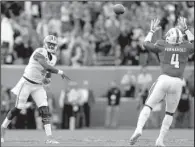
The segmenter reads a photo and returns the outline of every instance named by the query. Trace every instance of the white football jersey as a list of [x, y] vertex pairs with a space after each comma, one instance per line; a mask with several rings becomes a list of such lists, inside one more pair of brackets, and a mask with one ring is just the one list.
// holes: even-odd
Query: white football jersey
[[55, 65], [57, 61], [57, 57], [55, 55], [51, 54], [52, 56], [51, 62], [49, 59], [47, 50], [43, 48], [37, 48], [33, 53], [30, 58], [29, 61], [29, 62], [24, 71], [24, 76], [29, 79], [35, 82], [40, 83], [41, 83], [47, 72], [42, 66], [43, 65], [40, 65], [38, 61], [36, 61], [33, 57], [37, 52], [41, 54], [45, 57], [48, 64], [52, 66], [54, 66]]

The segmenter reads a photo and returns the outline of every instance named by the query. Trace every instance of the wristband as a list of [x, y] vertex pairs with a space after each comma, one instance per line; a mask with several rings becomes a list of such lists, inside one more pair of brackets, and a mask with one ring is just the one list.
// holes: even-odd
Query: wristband
[[184, 34], [188, 29], [187, 27], [185, 30], [184, 28]]
[[146, 41], [151, 42], [153, 34], [151, 31], [150, 31], [146, 37], [145, 38], [144, 42], [148, 42]]
[[188, 30], [186, 30], [185, 33], [186, 34], [189, 41], [195, 40], [194, 39], [194, 35]]
[[58, 70], [58, 74], [62, 75], [63, 73], [63, 71], [62, 70]]
[[156, 31], [150, 30], [151, 33], [154, 33]]

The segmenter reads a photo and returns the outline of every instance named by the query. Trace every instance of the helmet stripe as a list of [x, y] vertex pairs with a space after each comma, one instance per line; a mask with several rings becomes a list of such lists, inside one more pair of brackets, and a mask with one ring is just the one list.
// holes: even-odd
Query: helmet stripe
[[179, 41], [179, 33], [178, 29], [176, 29], [177, 39], [176, 38], [176, 43], [180, 42]]

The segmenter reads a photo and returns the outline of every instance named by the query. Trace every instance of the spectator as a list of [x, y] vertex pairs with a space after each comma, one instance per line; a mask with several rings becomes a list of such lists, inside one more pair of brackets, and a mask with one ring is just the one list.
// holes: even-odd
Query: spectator
[[[18, 36], [18, 32], [23, 37], [23, 41], [26, 47], [34, 49], [41, 44], [44, 37], [49, 34], [57, 34], [58, 37], [63, 37], [66, 32], [71, 32], [77, 30], [75, 36], [82, 36], [81, 42], [81, 46], [83, 53], [82, 60], [79, 61], [78, 56], [74, 56], [72, 62], [69, 58], [73, 48], [70, 50], [64, 49], [65, 47], [61, 48], [63, 54], [60, 57], [60, 64], [71, 66], [73, 61], [75, 67], [83, 65], [89, 66], [93, 65], [96, 60], [102, 60], [101, 64], [104, 65], [110, 64], [121, 65], [142, 65], [146, 63], [146, 58], [149, 65], [157, 65], [158, 63], [155, 55], [145, 52], [145, 50], [140, 50], [139, 46], [134, 47], [132, 40], [137, 42], [140, 38], [144, 38], [144, 32], [147, 31], [148, 22], [154, 17], [157, 17], [161, 20], [162, 32], [160, 31], [155, 35], [157, 36], [154, 40], [162, 37], [162, 33], [167, 31], [170, 26], [174, 26], [179, 15], [181, 15], [186, 17], [190, 26], [194, 26], [194, 19], [193, 15], [194, 9], [194, 3], [190, 2], [175, 2], [171, 3], [147, 2], [122, 2], [122, 4], [126, 6], [126, 10], [124, 14], [119, 16], [115, 15], [112, 9], [113, 3], [109, 2], [40, 2], [42, 3], [33, 2], [31, 6], [25, 2], [3, 2], [2, 7], [2, 29], [7, 31], [1, 34], [2, 38], [1, 44], [8, 44], [2, 48], [8, 52], [3, 51], [3, 54], [9, 54], [4, 56], [6, 60], [6, 64], [19, 64], [20, 59], [15, 62], [15, 56], [13, 52], [14, 39]], [[68, 57], [67, 61], [63, 62], [64, 56]], [[115, 55], [117, 61], [112, 61]], [[118, 43], [120, 45], [121, 51], [119, 51]], [[95, 38], [89, 41], [87, 38]], [[85, 28], [90, 28], [90, 32]], [[107, 63], [110, 59], [112, 63]], [[142, 44], [142, 42], [138, 42], [137, 44]], [[3, 25], [7, 23], [9, 25]], [[98, 65], [101, 62], [97, 62]], [[101, 56], [106, 56], [102, 58]]]
[[88, 81], [83, 81], [83, 87], [81, 89], [82, 98], [84, 99], [83, 102], [84, 100], [83, 110], [84, 108], [85, 121], [85, 125], [86, 127], [90, 127], [90, 123], [91, 117], [90, 118], [91, 112], [91, 107], [94, 105], [95, 101], [94, 95], [92, 90], [89, 88], [89, 84]]
[[[150, 73], [148, 73], [147, 68], [146, 66], [142, 66], [141, 72], [139, 74], [137, 78], [136, 93], [136, 97], [139, 101], [139, 103], [137, 109], [140, 110], [141, 110], [143, 105], [144, 105], [149, 93], [150, 86], [152, 81], [152, 77]], [[151, 120], [155, 120], [154, 119], [151, 115]]]
[[83, 37], [82, 35], [83, 40], [82, 45], [84, 49], [84, 56], [83, 63], [85, 66], [89, 66], [95, 64], [93, 63], [95, 56], [95, 46], [96, 48], [95, 43], [96, 39], [92, 31], [92, 27], [90, 23], [85, 23], [83, 30], [84, 31], [83, 33]]
[[32, 96], [29, 96], [27, 103], [29, 106], [27, 109], [27, 114], [26, 112], [27, 118], [27, 129], [36, 129], [36, 124], [35, 113], [36, 107], [35, 103], [32, 98]]
[[62, 27], [62, 31], [63, 33], [67, 31], [70, 31], [71, 27], [71, 18], [70, 17], [71, 13], [70, 6], [70, 2], [64, 2], [60, 10], [61, 10], [61, 17]]
[[5, 43], [5, 41], [2, 45], [1, 43], [1, 64], [5, 64], [5, 60], [8, 53], [8, 51], [9, 43]]
[[1, 45], [6, 44], [8, 44], [7, 48], [7, 52], [10, 53], [12, 53], [13, 49], [14, 39], [14, 31], [12, 26], [10, 12], [11, 14], [10, 10], [9, 10], [5, 8], [4, 8], [3, 12], [4, 11], [1, 15]]
[[[59, 103], [61, 108], [63, 107], [62, 122], [62, 128], [67, 128], [71, 130], [73, 130], [77, 127], [79, 127], [75, 125], [78, 124], [79, 124], [76, 119], [79, 112], [80, 104], [80, 98], [81, 96], [79, 91], [78, 90], [78, 84], [75, 82], [71, 82], [70, 81], [68, 90], [66, 90], [66, 93], [63, 89], [61, 92]], [[64, 103], [64, 107], [63, 105]]]
[[64, 65], [70, 66], [71, 64], [71, 55], [72, 49], [74, 45], [76, 40], [74, 36], [70, 34], [72, 33], [68, 32], [62, 36], [59, 37], [59, 41], [60, 57], [60, 62], [63, 66]]
[[71, 113], [69, 120], [70, 118], [69, 123], [69, 128], [70, 130], [74, 130], [77, 127], [79, 127], [75, 124], [79, 124], [78, 121], [77, 117], [78, 118], [81, 102], [82, 103], [80, 99], [81, 99], [81, 95], [78, 88], [78, 84], [75, 82], [72, 83], [73, 86], [72, 90], [71, 88], [68, 94], [68, 102], [71, 104], [72, 114]]
[[136, 41], [132, 41], [131, 46], [127, 45], [124, 50], [124, 56], [123, 63], [121, 64], [128, 65], [139, 65], [139, 61], [138, 48]]
[[115, 42], [120, 34], [120, 30], [119, 26], [120, 24], [118, 20], [117, 20], [115, 15], [111, 17], [107, 19], [106, 18], [105, 25], [106, 32], [112, 45], [113, 48]]
[[[1, 86], [1, 120], [4, 119], [4, 118], [12, 106], [15, 105], [15, 99], [11, 92], [11, 88], [8, 88], [2, 85]], [[15, 119], [17, 118], [14, 118], [13, 122], [9, 124], [8, 128], [15, 128]]]
[[133, 32], [132, 39], [135, 40], [139, 40], [140, 37], [143, 36], [144, 33], [142, 28], [140, 27], [136, 27], [138, 28], [134, 28], [132, 34]]
[[193, 128], [194, 126], [194, 69], [191, 73], [190, 71], [190, 75], [187, 77], [186, 82], [187, 88], [188, 88], [191, 99], [190, 100], [190, 127]]
[[56, 34], [56, 36], [61, 36], [61, 25], [62, 25], [60, 20], [59, 20], [58, 16], [55, 16], [51, 18], [48, 23], [48, 28], [49, 34]]
[[6, 88], [2, 85], [1, 86], [1, 116], [2, 116], [6, 115], [10, 108], [10, 97]]
[[125, 94], [124, 96], [129, 98], [129, 97], [133, 98], [135, 97], [135, 93], [136, 79], [135, 75], [129, 70], [123, 77], [121, 81], [121, 85], [122, 85], [124, 86]]
[[22, 37], [23, 36], [17, 36], [15, 40], [14, 48], [14, 52], [15, 51], [17, 56], [17, 60], [15, 60], [15, 64], [27, 64], [31, 54], [32, 54], [33, 51], [31, 47], [29, 46], [27, 45], [29, 44], [24, 44]]
[[16, 59], [16, 55], [15, 52], [11, 52], [13, 53], [8, 53], [5, 57], [3, 63], [6, 64], [14, 64], [16, 62], [14, 60]]
[[68, 98], [67, 96], [70, 90], [70, 86], [71, 86], [69, 82], [67, 89], [66, 87], [66, 89], [62, 89], [60, 94], [59, 101], [59, 105], [62, 110], [62, 113], [61, 126], [62, 129], [68, 129], [69, 127], [69, 118], [71, 114], [72, 111], [71, 106], [68, 102]]
[[119, 44], [115, 44], [117, 45], [114, 45], [113, 49], [114, 48], [115, 64], [117, 66], [121, 65], [122, 61], [122, 53], [121, 48]]
[[38, 24], [36, 30], [37, 34], [39, 35], [41, 40], [43, 40], [45, 36], [49, 35], [48, 20], [49, 22], [48, 18], [42, 18], [40, 22]]
[[99, 14], [99, 15], [94, 25], [94, 32], [96, 36], [96, 37], [100, 37], [101, 35], [105, 34], [105, 19], [103, 14]]
[[139, 74], [137, 78], [137, 82], [136, 93], [138, 96], [139, 97], [147, 93], [148, 93], [150, 87], [152, 82], [152, 76], [148, 71], [146, 66], [142, 66], [141, 72]]
[[192, 97], [194, 97], [194, 71], [192, 71], [189, 76], [188, 76], [186, 80], [187, 84], [187, 86]]
[[73, 47], [72, 52], [71, 65], [75, 67], [79, 67], [83, 65], [83, 59], [82, 61], [83, 57], [83, 49], [81, 45], [82, 44], [77, 44]]
[[107, 18], [112, 17], [115, 15], [115, 14], [112, 9], [113, 9], [113, 4], [110, 2], [105, 2], [103, 6], [103, 13]]
[[175, 127], [178, 128], [189, 128], [190, 126], [190, 118], [189, 114], [190, 116], [189, 110], [190, 112], [190, 97], [188, 88], [185, 86], [184, 85], [182, 92], [180, 101], [177, 109], [177, 113], [175, 123]]
[[108, 101], [108, 105], [106, 109], [106, 115], [105, 126], [108, 127], [117, 127], [118, 123], [118, 117], [119, 109], [121, 94], [120, 90], [117, 86], [115, 81], [112, 81], [111, 84], [111, 86], [109, 90], [108, 91], [107, 95]]
[[33, 101], [32, 103], [32, 98], [30, 95], [29, 97], [26, 104], [25, 103], [25, 107], [21, 110], [20, 115], [16, 117], [15, 128], [18, 129], [36, 129], [35, 116], [35, 107]]

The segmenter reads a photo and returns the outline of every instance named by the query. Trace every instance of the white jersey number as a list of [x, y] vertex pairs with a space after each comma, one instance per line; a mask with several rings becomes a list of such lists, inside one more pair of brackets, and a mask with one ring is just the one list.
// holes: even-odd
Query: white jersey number
[[179, 68], [179, 54], [172, 54], [171, 61], [171, 65], [174, 65], [175, 68]]

